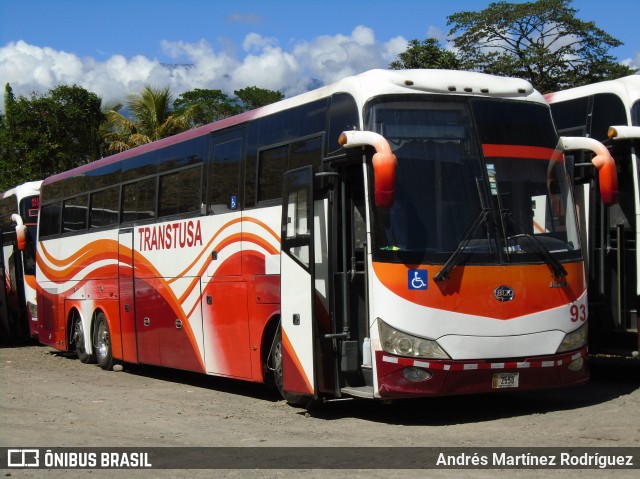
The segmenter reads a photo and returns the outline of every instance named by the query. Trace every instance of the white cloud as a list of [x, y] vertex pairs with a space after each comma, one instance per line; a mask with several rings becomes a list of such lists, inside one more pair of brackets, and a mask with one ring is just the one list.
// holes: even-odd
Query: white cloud
[[440, 28], [433, 26], [429, 26], [429, 27], [426, 34], [426, 38], [434, 38], [441, 42], [446, 42], [447, 40], [447, 35], [444, 34]]
[[640, 51], [636, 52], [636, 53], [634, 58], [629, 58], [622, 61], [621, 63], [631, 68], [640, 69]]
[[350, 35], [321, 36], [310, 42], [303, 42], [294, 47], [294, 55], [311, 74], [325, 83], [331, 83], [344, 77], [374, 68], [385, 68], [407, 44], [401, 37], [397, 37], [382, 45], [376, 41], [373, 30], [364, 26], [357, 26]]
[[319, 82], [326, 84], [347, 76], [375, 68], [384, 68], [407, 48], [407, 40], [397, 36], [384, 43], [377, 42], [373, 29], [359, 25], [348, 35], [322, 36], [312, 40], [295, 43], [286, 50], [281, 47], [276, 39], [251, 33], [244, 38], [240, 59], [235, 55], [232, 48], [216, 51], [205, 39], [194, 43], [162, 41], [160, 45], [164, 54], [174, 61], [173, 65], [162, 64], [158, 60], [139, 55], [129, 58], [116, 54], [102, 61], [92, 57], [82, 58], [66, 52], [29, 44], [23, 41], [12, 42], [0, 47], [0, 84], [10, 83], [15, 95], [29, 96], [34, 91], [45, 93], [56, 86], [76, 84], [97, 94], [106, 102], [125, 101], [128, 94], [138, 92], [147, 84], [157, 87], [169, 86], [175, 97], [184, 92], [196, 88], [220, 89], [231, 94], [233, 90], [250, 86], [279, 90], [289, 97], [307, 90], [309, 85]]
[[278, 44], [277, 39], [273, 38], [269, 38], [263, 37], [256, 33], [251, 33], [245, 36], [243, 43], [243, 49], [247, 52], [254, 51], [258, 51], [263, 48], [277, 46]]

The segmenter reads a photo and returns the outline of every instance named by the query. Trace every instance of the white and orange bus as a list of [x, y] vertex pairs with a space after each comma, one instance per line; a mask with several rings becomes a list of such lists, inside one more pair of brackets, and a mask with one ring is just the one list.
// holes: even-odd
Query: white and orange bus
[[36, 282], [35, 277], [35, 243], [39, 209], [40, 188], [41, 180], [22, 184], [5, 192], [0, 195], [0, 233], [2, 237], [1, 261], [3, 285], [0, 289], [0, 314], [1, 318], [0, 335], [1, 342], [11, 342], [31, 338], [37, 338]]
[[640, 286], [638, 282], [638, 271], [640, 267], [640, 254], [637, 246], [640, 240], [640, 74], [570, 89], [546, 95], [558, 130], [562, 134], [590, 137], [603, 142], [609, 149], [616, 163], [619, 188], [619, 201], [610, 206], [603, 204], [597, 187], [598, 175], [594, 174], [593, 164], [583, 155], [568, 156], [574, 181], [585, 258], [588, 268], [588, 285], [590, 317], [590, 348], [591, 352], [637, 357], [640, 349], [639, 317], [640, 299]]
[[611, 158], [599, 142], [557, 136], [546, 101], [525, 81], [457, 71], [427, 70], [386, 71], [374, 70], [317, 90], [109, 157], [43, 180], [37, 256], [38, 303], [41, 341], [60, 350], [76, 350], [83, 361], [95, 360], [107, 370], [116, 362], [152, 364], [259, 382], [273, 381], [288, 402], [351, 397], [385, 399], [566, 386], [586, 382], [586, 283], [576, 216], [562, 148], [598, 148], [604, 197], [616, 193]]

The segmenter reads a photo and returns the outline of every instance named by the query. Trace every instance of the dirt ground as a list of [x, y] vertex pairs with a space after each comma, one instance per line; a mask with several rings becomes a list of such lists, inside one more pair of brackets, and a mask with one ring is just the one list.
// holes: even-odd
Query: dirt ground
[[[0, 447], [90, 447], [277, 446], [283, 447], [326, 446], [340, 448], [349, 446], [526, 447], [640, 447], [640, 367], [638, 363], [591, 361], [592, 379], [587, 385], [569, 389], [399, 401], [389, 404], [361, 400], [331, 402], [309, 412], [288, 406], [274, 391], [262, 385], [157, 368], [125, 366], [124, 372], [104, 371], [94, 365], [87, 365], [44, 346], [25, 345], [0, 349]], [[340, 470], [336, 471], [287, 469], [237, 470], [30, 470], [13, 469], [1, 471], [4, 477], [88, 477], [95, 478], [200, 477], [327, 477], [439, 477], [464, 478], [527, 477], [598, 478], [638, 477], [638, 470], [501, 470], [479, 469], [435, 470]]]

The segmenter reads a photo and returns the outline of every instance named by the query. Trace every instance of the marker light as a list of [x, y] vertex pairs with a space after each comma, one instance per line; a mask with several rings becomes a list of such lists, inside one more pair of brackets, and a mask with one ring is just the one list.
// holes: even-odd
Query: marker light
[[631, 139], [640, 139], [640, 126], [614, 125], [616, 126], [610, 126], [607, 134], [610, 139], [618, 140]]
[[402, 356], [437, 359], [450, 359], [446, 352], [440, 346], [436, 341], [410, 335], [401, 331], [397, 330], [378, 318], [378, 326], [381, 344], [384, 351], [391, 354]]

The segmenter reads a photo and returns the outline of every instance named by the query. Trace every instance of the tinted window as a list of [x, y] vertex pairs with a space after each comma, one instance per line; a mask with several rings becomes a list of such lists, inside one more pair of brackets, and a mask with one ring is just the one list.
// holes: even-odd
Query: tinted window
[[88, 201], [88, 195], [81, 195], [81, 196], [64, 201], [63, 218], [63, 232], [67, 232], [80, 231], [86, 229], [87, 223]]
[[48, 236], [55, 235], [60, 233], [61, 207], [61, 202], [51, 204], [41, 207], [40, 217], [39, 236], [43, 238]]
[[113, 225], [118, 223], [119, 202], [119, 194], [120, 190], [119, 185], [102, 191], [96, 192], [91, 195], [90, 223], [90, 227], [93, 228], [108, 226]]
[[242, 140], [238, 138], [214, 146], [211, 170], [210, 195], [210, 211], [214, 213], [221, 213], [236, 209], [237, 205], [239, 181], [239, 168], [242, 152]]
[[315, 172], [319, 170], [322, 157], [322, 151], [323, 135], [318, 137], [310, 138], [260, 152], [259, 159], [258, 200], [263, 201], [271, 200], [281, 198], [283, 182], [283, 176], [285, 171], [296, 169], [303, 166], [312, 165]]
[[158, 171], [161, 173], [179, 169], [191, 165], [203, 162], [205, 143], [204, 137], [189, 140], [164, 148], [158, 152], [159, 160]]
[[153, 151], [130, 159], [123, 161], [123, 167], [122, 180], [127, 181], [155, 174], [157, 173], [157, 165], [158, 151]]
[[62, 181], [62, 193], [64, 198], [74, 197], [84, 193], [88, 192], [89, 188], [89, 178], [83, 175], [79, 175], [77, 176], [73, 176]]
[[199, 211], [201, 206], [201, 186], [202, 166], [198, 166], [163, 175], [160, 178], [159, 216], [162, 217]]
[[112, 164], [104, 166], [92, 171], [87, 172], [90, 182], [90, 189], [95, 190], [108, 187], [115, 184], [120, 184], [122, 176], [121, 167], [121, 162], [117, 162]]
[[640, 101], [636, 101], [633, 105], [631, 109], [631, 114], [632, 126], [640, 126]]
[[259, 120], [260, 126], [260, 145], [271, 145], [286, 142], [296, 138], [313, 135], [317, 133], [325, 130], [326, 115], [328, 102], [328, 99], [324, 99], [274, 114]]
[[[551, 148], [556, 148], [558, 140], [551, 117], [549, 108], [545, 105], [523, 102], [500, 102], [493, 100], [476, 100], [471, 102], [473, 107], [473, 111], [482, 144], [502, 144], [535, 146]], [[506, 117], [510, 121], [505, 121]]]
[[359, 120], [357, 106], [354, 99], [350, 94], [334, 94], [331, 100], [330, 117], [328, 140], [328, 149], [329, 155], [337, 153], [343, 148], [338, 144], [338, 138], [343, 131], [350, 130], [359, 129]]
[[602, 141], [608, 138], [608, 130], [611, 125], [627, 125], [628, 123], [624, 105], [618, 95], [608, 94], [598, 94], [594, 96], [591, 131], [591, 136], [597, 140]]
[[557, 129], [560, 133], [566, 135], [585, 136], [587, 131], [587, 124], [588, 108], [589, 98], [582, 98], [551, 104], [552, 115]]
[[261, 152], [259, 156], [258, 181], [258, 201], [265, 201], [280, 198], [282, 194], [283, 179], [283, 175], [286, 170], [288, 159], [288, 145], [270, 149]]
[[12, 195], [6, 198], [0, 198], [0, 214], [1, 222], [2, 226], [8, 228], [6, 229], [11, 229], [11, 214], [15, 212], [16, 202], [16, 197]]
[[290, 147], [288, 167], [287, 170], [295, 169], [303, 166], [312, 165], [314, 173], [318, 171], [320, 166], [322, 155], [322, 137], [317, 137], [293, 143]]
[[122, 222], [143, 221], [155, 218], [156, 177], [153, 177], [133, 183], [123, 185], [122, 200]]

